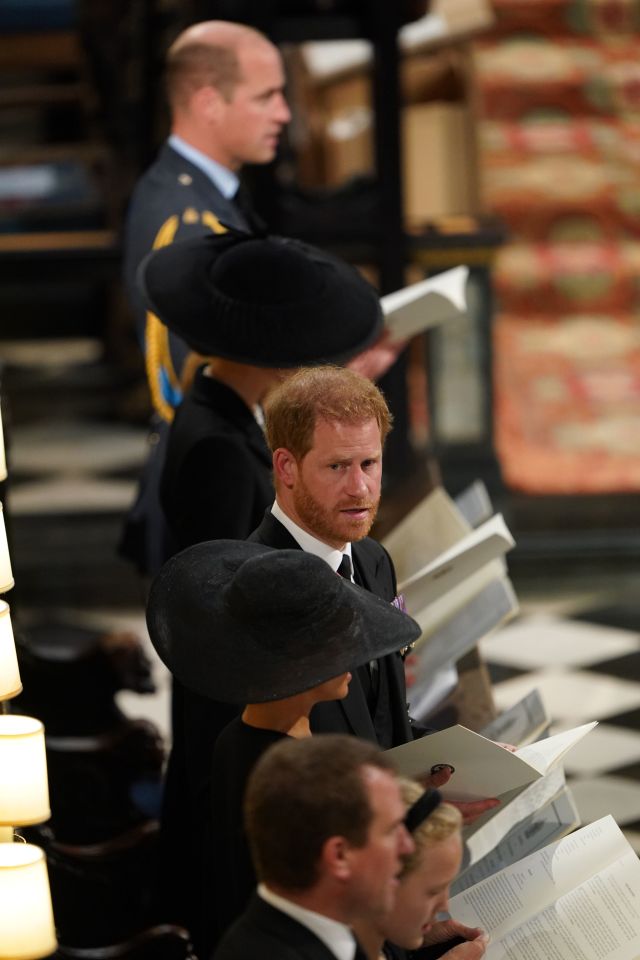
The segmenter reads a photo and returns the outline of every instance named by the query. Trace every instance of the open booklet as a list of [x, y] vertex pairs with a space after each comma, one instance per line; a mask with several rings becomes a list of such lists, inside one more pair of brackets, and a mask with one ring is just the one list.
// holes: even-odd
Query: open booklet
[[445, 551], [454, 546], [471, 532], [473, 525], [466, 518], [458, 506], [448, 494], [443, 487], [436, 487], [415, 506], [383, 539], [383, 544], [392, 557], [398, 581], [406, 580]]
[[[410, 665], [408, 691], [412, 715], [419, 719], [434, 708], [434, 677], [472, 649], [480, 639], [514, 615], [518, 609], [517, 599], [506, 573], [502, 556], [484, 563], [478, 552], [487, 548], [486, 539], [489, 528], [478, 534], [483, 546], [473, 546], [474, 526], [491, 517], [491, 505], [485, 486], [478, 480], [454, 502], [442, 487], [436, 488], [405, 516], [382, 541], [393, 558], [398, 578], [403, 584], [429, 568], [434, 574], [434, 583], [442, 594], [436, 597], [435, 590], [429, 590], [431, 601], [422, 605], [421, 584], [409, 590], [409, 611], [420, 624], [423, 634], [414, 647]], [[446, 559], [451, 557], [450, 551], [463, 552], [471, 537], [471, 553], [479, 568], [467, 576], [459, 568], [448, 572]], [[501, 538], [500, 550], [511, 540], [508, 535]], [[460, 575], [463, 579], [454, 586]]]
[[429, 774], [433, 765], [446, 764], [455, 768], [450, 781], [440, 790], [445, 798], [467, 800], [495, 797], [511, 800], [517, 791], [548, 773], [578, 741], [597, 725], [596, 720], [521, 748], [514, 753], [460, 725], [456, 725], [386, 751], [386, 755], [393, 761], [400, 774], [417, 779]]
[[[451, 644], [449, 660], [459, 658], [481, 639], [516, 615], [519, 607], [513, 586], [505, 571], [504, 562], [499, 558], [486, 564], [438, 597], [419, 609], [407, 609], [421, 627], [422, 633], [415, 647], [430, 646], [432, 651], [425, 651], [425, 670], [431, 657], [440, 660], [440, 651], [444, 652], [444, 637]], [[409, 603], [413, 604], [415, 597], [412, 593]], [[470, 632], [476, 635], [471, 641]]]
[[389, 333], [392, 342], [406, 339], [429, 328], [449, 320], [466, 314], [466, 284], [469, 270], [466, 266], [458, 266], [379, 298], [385, 319], [385, 326]]
[[[429, 606], [459, 585], [481, 571], [492, 561], [500, 558], [514, 546], [514, 541], [501, 515], [497, 514], [447, 549], [408, 578], [399, 583], [399, 592], [403, 594], [408, 612], [420, 623], [424, 630], [427, 626], [421, 622], [421, 616], [433, 624], [433, 612], [428, 611]], [[479, 578], [474, 592], [478, 592], [487, 582]], [[491, 579], [503, 570], [501, 566], [492, 571]]]
[[[424, 633], [407, 659], [407, 695], [411, 715], [418, 720], [426, 717], [435, 704], [432, 694], [433, 680], [438, 671], [461, 658], [493, 630], [513, 617], [518, 612], [518, 604], [512, 585], [507, 577], [499, 577], [491, 580], [476, 593], [465, 601], [463, 606], [456, 610], [456, 599], [451, 593], [447, 595], [451, 602], [446, 605], [437, 601], [434, 605], [437, 609], [426, 610], [420, 618]], [[515, 743], [508, 737], [492, 737], [506, 742]]]
[[495, 816], [466, 840], [464, 858], [460, 872], [451, 887], [452, 894], [456, 894], [554, 841], [566, 835], [580, 825], [581, 821], [570, 788], [566, 785], [563, 767], [559, 766], [523, 790], [515, 800], [496, 811]]
[[493, 513], [492, 504], [486, 486], [483, 481], [477, 479], [457, 495], [454, 500], [455, 506], [470, 528], [474, 528], [490, 518]]
[[481, 730], [481, 734], [491, 740], [504, 742], [521, 747], [541, 738], [548, 730], [550, 720], [538, 689], [533, 689], [512, 707], [504, 711]]
[[466, 852], [465, 857], [465, 864], [472, 865], [476, 864], [497, 848], [508, 834], [551, 801], [558, 792], [566, 787], [562, 764], [554, 766], [545, 774], [522, 789], [506, 795], [499, 807], [492, 809], [481, 818], [464, 827]]
[[459, 921], [470, 926], [481, 926], [491, 937], [484, 960], [551, 960], [637, 960], [640, 953], [640, 861], [612, 817], [607, 816], [530, 855], [452, 898], [449, 912]]

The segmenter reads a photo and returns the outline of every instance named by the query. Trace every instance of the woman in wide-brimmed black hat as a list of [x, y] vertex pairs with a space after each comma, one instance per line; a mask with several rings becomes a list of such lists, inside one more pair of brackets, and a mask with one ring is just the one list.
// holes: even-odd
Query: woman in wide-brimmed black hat
[[[162, 560], [193, 543], [220, 538], [245, 539], [257, 527], [274, 498], [271, 455], [262, 432], [260, 404], [267, 390], [288, 372], [305, 363], [344, 362], [376, 341], [383, 324], [377, 293], [351, 266], [311, 246], [277, 237], [257, 237], [231, 231], [172, 244], [151, 253], [139, 268], [139, 283], [148, 307], [199, 356], [202, 362], [176, 413], [167, 438], [156, 447], [156, 462], [164, 461], [160, 483], [162, 508], [173, 542], [164, 546]], [[218, 733], [238, 709], [174, 687], [173, 744], [167, 770], [160, 832], [169, 860], [179, 857], [191, 805], [198, 801], [208, 774], [208, 749], [192, 747], [194, 742], [212, 747]], [[181, 898], [189, 911], [189, 896], [178, 885], [169, 866], [164, 901]]]
[[257, 237], [231, 232], [221, 235], [210, 235], [166, 246], [154, 252], [140, 265], [139, 281], [149, 308], [207, 364], [198, 369], [192, 386], [179, 407], [171, 430], [161, 485], [161, 499], [176, 550], [204, 540], [224, 537], [244, 539], [258, 524], [273, 495], [270, 455], [262, 436], [260, 404], [268, 389], [288, 372], [302, 365], [345, 362], [372, 344], [383, 326], [378, 294], [355, 269], [338, 258], [306, 244], [278, 237]]
[[206, 881], [203, 914], [207, 932], [202, 941], [208, 946], [241, 912], [256, 883], [244, 835], [241, 810], [245, 784], [253, 765], [269, 745], [287, 736], [310, 737], [309, 716], [314, 704], [346, 696], [351, 669], [411, 644], [421, 632], [414, 620], [388, 603], [339, 576], [320, 558], [298, 550], [278, 550], [250, 542], [217, 541], [195, 545], [169, 560], [152, 586], [147, 613], [150, 636], [161, 658], [183, 684], [201, 695], [244, 706], [243, 713], [229, 724], [217, 739], [212, 758], [210, 808], [201, 810], [202, 822], [188, 825], [201, 835]]

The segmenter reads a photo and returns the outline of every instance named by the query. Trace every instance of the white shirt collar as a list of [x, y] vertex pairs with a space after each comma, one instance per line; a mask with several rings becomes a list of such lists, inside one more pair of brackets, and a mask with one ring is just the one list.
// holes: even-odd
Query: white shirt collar
[[319, 540], [296, 524], [282, 509], [276, 499], [271, 509], [272, 515], [284, 526], [304, 551], [314, 554], [327, 562], [336, 573], [344, 554], [348, 555], [352, 562], [352, 554], [351, 543], [347, 543], [343, 551], [338, 550]]
[[315, 912], [299, 906], [271, 891], [265, 884], [261, 883], [257, 889], [258, 895], [273, 907], [289, 916], [304, 926], [317, 936], [335, 956], [337, 960], [354, 960], [356, 949], [356, 942], [353, 932], [347, 925]]
[[168, 139], [168, 143], [175, 151], [202, 171], [215, 185], [225, 198], [230, 199], [236, 195], [240, 181], [235, 173], [214, 160], [173, 133]]

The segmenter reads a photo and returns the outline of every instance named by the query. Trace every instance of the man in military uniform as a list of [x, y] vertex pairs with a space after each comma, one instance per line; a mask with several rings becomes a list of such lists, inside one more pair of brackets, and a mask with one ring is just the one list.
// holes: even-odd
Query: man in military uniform
[[165, 420], [171, 420], [172, 408], [181, 399], [178, 379], [187, 349], [172, 335], [170, 357], [166, 332], [153, 315], [147, 314], [136, 285], [136, 271], [142, 259], [151, 250], [181, 239], [213, 231], [223, 232], [226, 225], [252, 232], [257, 220], [239, 194], [239, 172], [245, 163], [267, 163], [274, 158], [282, 129], [291, 118], [284, 94], [284, 73], [280, 53], [264, 35], [250, 27], [225, 21], [209, 21], [195, 24], [180, 34], [168, 51], [166, 70], [167, 93], [171, 112], [171, 134], [155, 161], [137, 184], [130, 203], [125, 229], [124, 272], [129, 299], [135, 313], [140, 342], [145, 344], [151, 392], [154, 406]]
[[182, 397], [181, 375], [188, 348], [180, 338], [169, 332], [153, 313], [147, 312], [136, 282], [138, 267], [148, 252], [186, 238], [224, 232], [227, 226], [252, 232], [259, 223], [240, 191], [239, 171], [244, 163], [266, 163], [274, 159], [281, 130], [291, 117], [284, 95], [284, 72], [279, 52], [264, 35], [250, 27], [225, 21], [208, 21], [192, 25], [181, 33], [167, 52], [166, 83], [171, 115], [171, 134], [152, 166], [144, 173], [133, 192], [125, 227], [124, 250], [124, 277], [129, 301], [134, 312], [139, 341], [144, 350], [151, 398], [155, 412], [148, 458], [141, 477], [138, 495], [127, 518], [120, 545], [121, 554], [134, 561], [142, 573], [154, 573], [168, 554], [167, 533], [159, 502], [158, 486], [165, 455], [168, 425]]

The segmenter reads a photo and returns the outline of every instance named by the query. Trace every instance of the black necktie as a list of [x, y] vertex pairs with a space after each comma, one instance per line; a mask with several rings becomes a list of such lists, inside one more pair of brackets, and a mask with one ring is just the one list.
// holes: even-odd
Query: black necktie
[[[366, 675], [360, 675], [364, 682], [365, 694], [370, 705], [370, 708], [373, 713], [377, 689], [378, 669], [378, 664], [377, 660], [373, 660], [361, 668], [366, 671]], [[342, 559], [337, 570], [338, 574], [347, 580], [352, 581], [352, 562], [349, 554], [343, 554]]]
[[351, 581], [352, 577], [352, 566], [351, 559], [348, 554], [343, 554], [342, 558], [337, 570], [338, 574], [347, 580]]

